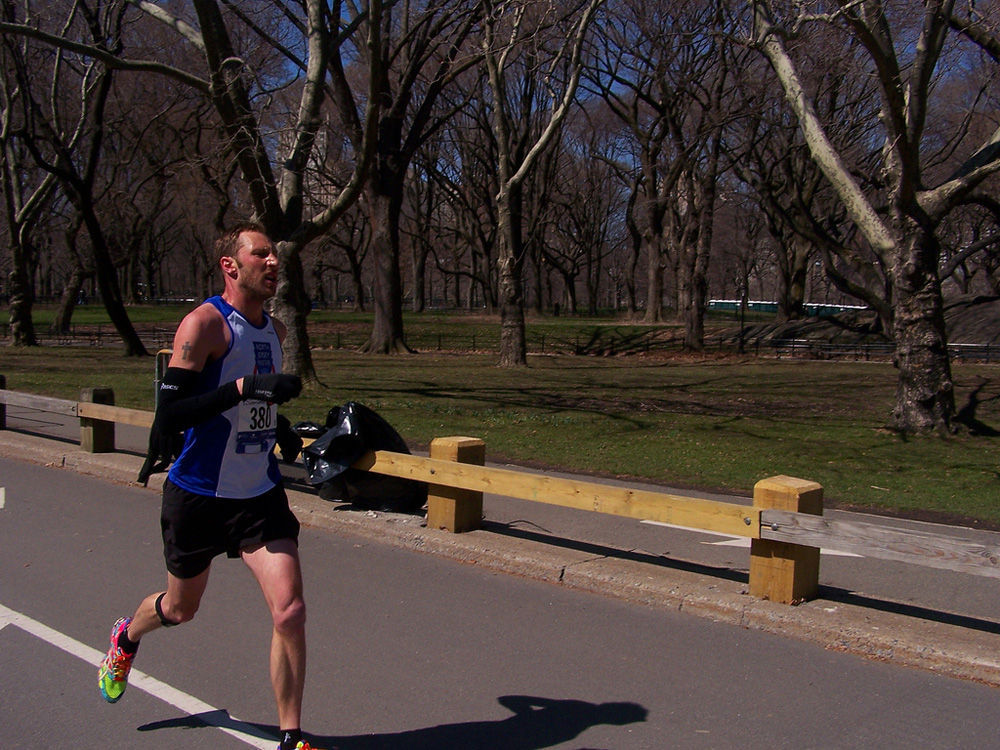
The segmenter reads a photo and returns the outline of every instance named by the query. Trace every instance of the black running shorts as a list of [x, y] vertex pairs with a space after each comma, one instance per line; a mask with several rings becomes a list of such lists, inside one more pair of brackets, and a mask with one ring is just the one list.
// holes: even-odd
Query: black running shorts
[[231, 558], [239, 557], [241, 550], [279, 539], [290, 539], [298, 543], [299, 522], [289, 508], [288, 501], [283, 486], [279, 484], [264, 494], [251, 499], [231, 499], [203, 496], [183, 490], [168, 479], [164, 482], [162, 496], [161, 527], [167, 571], [179, 578], [192, 578], [206, 570], [214, 557], [224, 553]]

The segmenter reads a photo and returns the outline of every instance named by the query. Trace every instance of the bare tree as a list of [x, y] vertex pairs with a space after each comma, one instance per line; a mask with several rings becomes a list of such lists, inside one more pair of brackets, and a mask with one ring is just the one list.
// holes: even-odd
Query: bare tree
[[[746, 61], [737, 75], [741, 119], [727, 143], [736, 175], [752, 188], [767, 219], [766, 228], [775, 240], [778, 280], [777, 296], [780, 320], [799, 318], [804, 312], [807, 271], [817, 258], [824, 266], [830, 279], [840, 290], [873, 307], [885, 331], [891, 328], [891, 294], [880, 263], [871, 252], [852, 241], [857, 233], [828, 181], [813, 159], [794, 115], [782, 99], [775, 96], [767, 71], [760, 68], [768, 62], [764, 59]], [[828, 132], [838, 151], [851, 161], [855, 176], [871, 190], [876, 190], [877, 166], [867, 145], [877, 140], [878, 93], [870, 78], [843, 76], [843, 69], [852, 67], [857, 58], [857, 47], [830, 33], [813, 35], [807, 43], [796, 48], [799, 77], [808, 85], [819, 118], [837, 125]]]
[[[35, 167], [17, 135], [26, 123], [17, 114], [24, 111], [24, 99], [27, 95], [16, 72], [27, 67], [29, 52], [25, 39], [4, 36], [0, 42], [0, 140], [0, 186], [2, 191], [5, 226], [10, 263], [6, 292], [8, 300], [11, 337], [14, 344], [20, 346], [32, 346], [38, 343], [33, 323], [32, 310], [34, 296], [29, 273], [29, 261], [32, 250], [33, 230], [39, 217], [46, 208], [56, 185], [55, 175]], [[10, 3], [3, 3], [3, 16], [6, 21], [14, 21], [14, 9]]]
[[370, 228], [367, 212], [360, 210], [356, 204], [351, 210], [344, 214], [334, 227], [324, 236], [317, 249], [317, 255], [322, 257], [326, 267], [332, 269], [339, 275], [345, 275], [350, 279], [352, 292], [351, 296], [351, 308], [356, 311], [364, 311], [367, 307], [367, 296], [363, 271], [364, 262], [371, 245], [369, 238]]
[[726, 167], [722, 159], [723, 130], [728, 120], [727, 101], [734, 52], [721, 24], [722, 2], [707, 1], [643, 3], [627, 0], [617, 3], [605, 37], [600, 64], [592, 79], [613, 112], [629, 127], [635, 142], [642, 179], [636, 183], [641, 190], [633, 214], [646, 253], [648, 298], [645, 320], [651, 323], [663, 319], [664, 268], [669, 267], [674, 284], [676, 308], [685, 325], [685, 347], [698, 350], [704, 345], [704, 317], [707, 306], [707, 276], [718, 182]]
[[[550, 2], [488, 1], [483, 46], [493, 104], [492, 125], [498, 149], [499, 190], [496, 196], [499, 246], [498, 259], [501, 322], [500, 367], [527, 366], [523, 282], [522, 198], [525, 179], [554, 140], [575, 98], [582, 69], [583, 47], [588, 30], [603, 0], [588, 0], [586, 4], [577, 3], [567, 9]], [[548, 121], [536, 136], [517, 127], [534, 103], [536, 83], [545, 86], [543, 94], [552, 104]], [[570, 26], [554, 49], [546, 49], [544, 33], [551, 13], [561, 13]], [[514, 54], [520, 55], [529, 72], [511, 81]]]
[[677, 47], [669, 42], [672, 17], [657, 5], [651, 7], [646, 3], [626, 0], [616, 4], [605, 25], [600, 39], [601, 53], [593, 67], [590, 83], [603, 97], [611, 111], [628, 127], [633, 140], [637, 166], [629, 212], [629, 227], [638, 246], [636, 256], [645, 255], [647, 300], [644, 315], [645, 322], [658, 322], [663, 319], [664, 273], [669, 243], [667, 214], [675, 195], [674, 187], [681, 176], [681, 165], [669, 155], [669, 113], [675, 108], [674, 91], [667, 84], [664, 73], [667, 63], [662, 57], [677, 52]]
[[624, 231], [624, 199], [621, 179], [615, 160], [618, 121], [602, 107], [595, 114], [581, 109], [581, 116], [569, 119], [553, 179], [543, 187], [552, 194], [552, 227], [541, 249], [546, 264], [559, 272], [563, 279], [563, 294], [568, 309], [572, 314], [577, 311], [577, 281], [581, 276], [587, 293], [586, 305], [590, 315], [598, 312], [607, 259], [616, 244], [612, 235]]
[[[985, 213], [962, 208], [954, 212], [942, 243], [945, 249], [942, 254], [940, 274], [943, 283], [952, 282], [961, 294], [997, 294], [997, 287], [992, 275], [1000, 259], [1000, 203], [987, 198], [986, 203], [992, 205], [992, 209]], [[976, 284], [978, 276], [980, 283]]]
[[[46, 69], [47, 88], [41, 89], [31, 83], [41, 78], [36, 70], [29, 71], [22, 60], [15, 60], [15, 73], [24, 95], [22, 101], [25, 126], [19, 135], [37, 165], [53, 176], [87, 232], [94, 259], [94, 270], [103, 303], [111, 321], [122, 339], [126, 356], [145, 355], [146, 350], [128, 316], [117, 275], [112, 243], [100, 216], [101, 171], [108, 132], [106, 114], [113, 83], [113, 69], [90, 59], [77, 64], [75, 60], [67, 60], [64, 50], [56, 49]], [[68, 5], [62, 28], [79, 30], [93, 49], [110, 59], [119, 57], [123, 50], [122, 34], [124, 6], [118, 2], [94, 10], [81, 1]], [[79, 93], [79, 100], [65, 101], [59, 92], [70, 86]]]
[[94, 277], [93, 260], [89, 253], [82, 252], [78, 245], [78, 239], [82, 226], [82, 218], [77, 212], [71, 221], [64, 229], [63, 234], [67, 248], [72, 259], [71, 269], [69, 277], [65, 282], [52, 327], [53, 332], [65, 334], [71, 330], [73, 312], [80, 301], [85, 281]]
[[[424, 4], [389, 4], [381, 19], [380, 43], [369, 47], [364, 54], [372, 95], [381, 105], [374, 127], [377, 134], [371, 167], [364, 176], [365, 204], [369, 211], [374, 264], [374, 320], [372, 333], [364, 349], [376, 353], [409, 352], [403, 333], [400, 257], [400, 226], [405, 180], [417, 150], [443, 123], [453, 110], [453, 104], [440, 105], [445, 88], [480, 58], [466, 49], [466, 41], [481, 17], [481, 4], [450, 1]], [[356, 118], [359, 99], [339, 67], [333, 81], [342, 117]], [[351, 19], [362, 27], [373, 22], [360, 14]]]
[[[928, 144], [924, 142], [935, 82], [940, 79], [954, 3], [929, 1], [900, 19], [889, 14], [883, 2], [841, 3], [828, 14], [807, 15], [805, 6], [796, 5], [804, 14], [785, 18], [770, 2], [754, 2], [753, 41], [768, 59], [796, 115], [814, 160], [826, 176], [863, 239], [885, 263], [892, 285], [893, 330], [899, 376], [893, 422], [896, 429], [908, 433], [952, 431], [955, 406], [939, 276], [940, 241], [937, 232], [943, 218], [988, 177], [1000, 171], [1000, 130], [975, 150], [958, 169], [931, 185], [922, 161]], [[787, 42], [816, 23], [833, 24], [859, 43], [866, 56], [867, 68], [844, 72], [850, 75], [873, 75], [878, 83], [881, 102], [879, 122], [884, 129], [881, 152], [880, 191], [864, 191], [833, 144], [807, 88], [803, 85]], [[985, 32], [983, 25], [966, 18], [972, 28]]]
[[[482, 304], [491, 312], [497, 307], [495, 256], [497, 228], [496, 211], [493, 199], [497, 192], [496, 143], [488, 124], [487, 104], [484, 100], [482, 79], [469, 76], [460, 83], [466, 91], [467, 105], [443, 126], [439, 143], [432, 158], [421, 155], [421, 162], [429, 179], [435, 183], [442, 202], [438, 230], [441, 242], [434, 252], [435, 267], [453, 287], [453, 298], [456, 306], [466, 305], [469, 309]], [[467, 294], [462, 300], [463, 283]]]
[[[373, 87], [369, 89], [364, 112], [341, 123], [355, 147], [354, 170], [340, 191], [307, 216], [305, 194], [307, 171], [323, 120], [322, 107], [332, 96], [328, 80], [343, 74], [345, 49], [354, 41], [357, 24], [342, 26], [343, 2], [278, 2], [258, 9], [227, 2], [225, 13], [217, 0], [193, 0], [193, 18], [171, 15], [163, 6], [146, 0], [127, 0], [149, 16], [165, 24], [202, 56], [203, 73], [190, 72], [191, 65], [177, 65], [173, 59], [156, 60], [128, 59], [88, 40], [72, 36], [73, 28], [52, 34], [27, 23], [0, 23], [0, 31], [27, 36], [89, 58], [112, 70], [127, 70], [169, 77], [209, 98], [220, 121], [229, 153], [238, 165], [255, 215], [275, 239], [282, 262], [273, 311], [287, 326], [285, 369], [308, 378], [316, 378], [305, 324], [311, 302], [306, 296], [301, 254], [305, 246], [322, 235], [360, 195], [375, 144], [375, 123], [381, 102]], [[248, 59], [263, 43], [298, 72], [291, 77], [299, 93], [296, 111], [289, 113], [282, 138], [274, 138], [265, 132], [267, 108], [275, 99], [268, 83], [258, 81]], [[367, 51], [370, 82], [381, 80], [379, 48], [383, 17], [381, 0], [370, 0], [362, 9], [367, 35], [357, 46]], [[298, 37], [292, 45], [284, 44], [269, 30], [275, 26]], [[77, 0], [81, 8], [88, 8], [84, 0]], [[239, 49], [234, 39], [238, 39], [246, 49]]]

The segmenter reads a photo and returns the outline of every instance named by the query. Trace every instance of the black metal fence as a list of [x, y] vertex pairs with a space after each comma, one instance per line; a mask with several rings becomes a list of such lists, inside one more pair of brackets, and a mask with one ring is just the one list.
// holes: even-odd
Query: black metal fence
[[[637, 331], [602, 328], [579, 332], [569, 336], [533, 331], [529, 327], [527, 338], [528, 351], [533, 354], [565, 354], [581, 356], [622, 356], [660, 352], [681, 352], [684, 345], [679, 335], [665, 336], [662, 330]], [[762, 357], [872, 361], [890, 360], [894, 350], [893, 342], [833, 342], [808, 339], [756, 338], [742, 343], [731, 337], [708, 339], [704, 350], [713, 353], [749, 354]], [[460, 329], [450, 332], [437, 331], [426, 333], [416, 330], [407, 333], [406, 340], [410, 347], [419, 352], [499, 353], [499, 326], [471, 331]], [[73, 326], [68, 332], [35, 331], [39, 344], [47, 346], [116, 346], [121, 339], [112, 325]], [[356, 330], [317, 332], [310, 341], [314, 347], [341, 350], [360, 349], [368, 340], [368, 332]], [[953, 361], [1000, 362], [1000, 343], [975, 344], [953, 343], [948, 346]], [[170, 327], [143, 327], [138, 330], [139, 336], [151, 353], [171, 346], [174, 329]], [[10, 343], [9, 323], [0, 323], [0, 343]]]

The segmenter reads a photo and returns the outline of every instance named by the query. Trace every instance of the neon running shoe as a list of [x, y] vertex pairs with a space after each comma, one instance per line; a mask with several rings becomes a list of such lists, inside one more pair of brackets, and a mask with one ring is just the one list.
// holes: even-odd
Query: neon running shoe
[[115, 703], [120, 699], [127, 686], [127, 680], [135, 654], [126, 654], [118, 645], [119, 637], [131, 622], [131, 618], [124, 617], [117, 620], [112, 629], [110, 637], [110, 648], [100, 667], [99, 676], [99, 685], [103, 698], [110, 703]]
[[[308, 742], [304, 741], [299, 741], [296, 746], [295, 750], [320, 750], [317, 748], [313, 748]], [[279, 743], [278, 750], [280, 750], [281, 746]]]

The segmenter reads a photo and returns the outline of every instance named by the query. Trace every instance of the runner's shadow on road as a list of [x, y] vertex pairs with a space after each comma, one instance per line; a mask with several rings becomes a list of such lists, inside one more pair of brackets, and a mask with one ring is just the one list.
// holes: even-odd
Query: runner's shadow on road
[[[394, 733], [346, 736], [309, 734], [307, 740], [318, 747], [341, 750], [440, 750], [444, 748], [462, 748], [468, 750], [541, 750], [572, 740], [591, 727], [603, 724], [621, 726], [645, 721], [648, 714], [647, 708], [632, 702], [595, 703], [571, 699], [555, 699], [527, 696], [501, 696], [497, 701], [514, 714], [504, 719], [446, 724]], [[139, 731], [179, 728], [228, 728], [265, 739], [278, 738], [277, 726], [243, 722], [233, 719], [224, 709], [210, 712], [150, 723], [138, 727]]]

